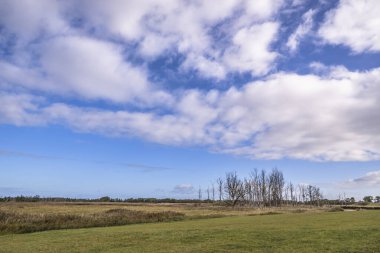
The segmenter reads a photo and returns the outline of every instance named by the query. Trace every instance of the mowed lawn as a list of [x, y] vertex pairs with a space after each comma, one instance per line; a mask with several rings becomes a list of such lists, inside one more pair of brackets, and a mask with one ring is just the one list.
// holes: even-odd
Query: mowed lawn
[[365, 253], [374, 252], [380, 252], [380, 211], [357, 211], [355, 212], [334, 212], [241, 216], [162, 223], [130, 225], [114, 227], [62, 230], [50, 231], [27, 234], [14, 234], [0, 236], [0, 252], [30, 253], [39, 252], [174, 252], [361, 252]]

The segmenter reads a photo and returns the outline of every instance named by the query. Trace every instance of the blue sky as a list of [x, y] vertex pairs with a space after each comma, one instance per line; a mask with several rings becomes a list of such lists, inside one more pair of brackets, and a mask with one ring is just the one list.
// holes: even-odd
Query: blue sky
[[359, 198], [380, 193], [380, 91], [380, 4], [377, 0], [357, 1], [350, 0], [332, 1], [285, 0], [251, 1], [245, 0], [193, 1], [30, 1], [0, 1], [0, 195], [26, 195], [88, 197], [110, 196], [115, 197], [161, 197], [196, 198], [198, 186], [205, 189], [227, 171], [237, 171], [243, 178], [254, 168], [269, 170], [276, 167], [284, 172], [286, 179], [301, 184], [318, 184], [328, 198], [336, 198], [340, 193]]

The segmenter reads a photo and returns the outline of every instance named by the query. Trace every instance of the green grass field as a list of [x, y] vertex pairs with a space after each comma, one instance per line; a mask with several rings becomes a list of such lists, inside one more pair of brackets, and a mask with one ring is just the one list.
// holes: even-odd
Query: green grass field
[[282, 208], [266, 208], [238, 207], [232, 208], [231, 206], [212, 204], [213, 203], [193, 204], [190, 203], [174, 204], [161, 203], [157, 204], [135, 203], [111, 203], [107, 202], [89, 203], [47, 202], [4, 202], [0, 204], [0, 235], [15, 233], [20, 233], [37, 232], [49, 230], [117, 226], [131, 224], [186, 220], [201, 219], [230, 216], [255, 215], [273, 213], [323, 212], [330, 209], [302, 206], [286, 206]]
[[322, 212], [290, 213], [271, 215], [235, 216], [220, 218], [181, 221], [164, 223], [139, 224], [113, 227], [61, 230], [49, 231], [25, 234], [10, 234], [0, 236], [0, 252], [4, 253], [65, 252], [216, 252], [361, 252], [365, 253], [374, 252], [380, 252], [380, 211], [354, 211], [352, 212]]

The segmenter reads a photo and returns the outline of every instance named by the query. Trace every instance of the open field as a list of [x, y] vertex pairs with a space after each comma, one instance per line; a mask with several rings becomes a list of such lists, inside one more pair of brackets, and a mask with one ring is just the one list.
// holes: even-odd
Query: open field
[[344, 212], [294, 213], [271, 215], [239, 216], [209, 219], [189, 220], [175, 222], [148, 224], [142, 224], [112, 227], [49, 231], [26, 234], [14, 234], [0, 236], [0, 252], [8, 253], [39, 252], [364, 252], [380, 252], [380, 213], [376, 211], [355, 211], [353, 212]]
[[265, 208], [261, 209], [245, 207], [234, 208], [230, 207], [206, 203], [200, 204], [164, 204], [124, 203], [78, 203], [30, 202], [28, 203], [10, 202], [0, 204], [0, 234], [35, 232], [49, 230], [77, 228], [102, 227], [142, 223], [146, 223], [195, 219], [200, 219], [230, 216], [253, 215], [272, 213], [289, 213], [312, 212], [320, 212], [329, 210], [325, 208], [295, 207], [273, 208]]
[[[237, 207], [233, 208], [222, 205], [217, 205], [204, 203], [200, 204], [194, 203], [161, 203], [157, 204], [149, 203], [136, 203], [102, 202], [85, 202], [81, 203], [75, 202], [72, 203], [68, 202], [8, 202], [1, 203], [0, 201], [0, 211], [14, 211], [18, 213], [39, 214], [69, 214], [83, 214], [98, 213], [110, 210], [111, 209], [126, 209], [136, 211], [156, 212], [167, 211], [179, 212], [189, 216], [225, 215], [245, 215], [254, 214], [271, 211], [271, 208], [258, 209], [247, 207]], [[327, 208], [320, 208], [305, 206], [297, 206], [293, 207], [274, 208], [277, 212], [291, 212], [295, 210], [314, 211], [323, 211]]]

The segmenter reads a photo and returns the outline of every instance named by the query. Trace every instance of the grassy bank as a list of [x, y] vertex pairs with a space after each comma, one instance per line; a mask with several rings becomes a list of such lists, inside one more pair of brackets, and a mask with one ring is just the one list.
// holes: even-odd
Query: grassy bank
[[228, 217], [215, 219], [189, 220], [171, 223], [144, 224], [114, 227], [51, 231], [28, 234], [10, 235], [0, 236], [1, 252], [7, 253], [54, 252], [75, 252], [79, 253], [96, 252], [107, 252], [111, 253], [124, 252], [196, 252], [200, 253], [211, 252], [358, 252], [368, 253], [380, 251], [380, 215], [378, 211], [360, 211], [356, 212], [336, 212], [241, 216]]

